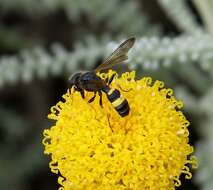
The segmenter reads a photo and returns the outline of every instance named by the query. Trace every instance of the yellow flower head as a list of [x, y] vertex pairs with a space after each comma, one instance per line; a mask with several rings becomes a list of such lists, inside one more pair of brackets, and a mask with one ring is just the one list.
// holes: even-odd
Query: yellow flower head
[[[43, 143], [45, 146], [45, 153], [51, 155], [50, 167], [52, 172], [61, 174], [57, 181], [61, 184], [60, 190], [69, 190], [173, 190], [181, 184], [179, 178], [181, 174], [185, 174], [185, 178], [189, 179], [193, 176], [189, 170], [189, 163], [194, 167], [198, 164], [194, 156], [189, 157], [193, 151], [193, 147], [188, 144], [188, 129], [189, 123], [183, 114], [179, 109], [183, 106], [181, 101], [176, 100], [171, 89], [165, 89], [163, 82], [157, 81], [152, 84], [152, 79], [148, 77], [140, 80], [135, 80], [135, 72], [128, 72], [123, 74], [120, 78], [116, 76], [110, 87], [119, 89], [123, 96], [128, 100], [130, 108], [130, 112], [128, 116], [122, 117], [118, 114], [109, 101], [104, 93], [103, 98], [103, 108], [100, 107], [98, 98], [93, 102], [89, 104], [88, 101], [94, 94], [87, 91], [83, 100], [80, 93], [70, 90], [62, 97], [66, 100], [59, 103], [51, 108], [51, 113], [48, 118], [56, 120], [56, 124], [49, 129], [45, 130]], [[109, 71], [109, 73], [100, 75], [103, 79], [112, 75], [114, 71]]]

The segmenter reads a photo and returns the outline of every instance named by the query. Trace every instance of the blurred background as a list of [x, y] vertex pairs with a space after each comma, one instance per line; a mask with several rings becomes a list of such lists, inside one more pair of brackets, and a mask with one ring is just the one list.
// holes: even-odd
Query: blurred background
[[43, 154], [42, 135], [43, 130], [51, 125], [47, 118], [50, 107], [57, 103], [68, 88], [67, 80], [69, 75], [80, 69], [93, 69], [122, 41], [133, 35], [138, 39], [129, 56], [131, 62], [116, 69], [120, 71], [136, 69], [138, 77], [147, 76], [164, 81], [167, 87], [174, 89], [176, 97], [185, 101], [184, 112], [191, 123], [190, 130], [190, 143], [195, 146], [195, 150], [199, 160], [199, 168], [194, 174], [193, 180], [185, 180], [183, 176], [182, 185], [176, 189], [213, 190], [213, 78], [213, 0], [109, 0], [105, 1], [97, 0], [0, 0], [0, 151], [0, 190], [37, 190], [58, 189], [57, 176], [51, 173], [48, 165], [49, 157]]

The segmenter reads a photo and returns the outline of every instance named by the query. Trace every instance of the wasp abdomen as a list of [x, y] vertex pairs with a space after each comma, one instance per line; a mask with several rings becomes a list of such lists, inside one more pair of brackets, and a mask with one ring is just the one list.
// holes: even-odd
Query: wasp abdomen
[[129, 108], [130, 110], [128, 102], [120, 93], [119, 90], [115, 89], [110, 89], [107, 93], [108, 100], [110, 101], [115, 109], [119, 114], [119, 115], [123, 117], [128, 115], [129, 113]]

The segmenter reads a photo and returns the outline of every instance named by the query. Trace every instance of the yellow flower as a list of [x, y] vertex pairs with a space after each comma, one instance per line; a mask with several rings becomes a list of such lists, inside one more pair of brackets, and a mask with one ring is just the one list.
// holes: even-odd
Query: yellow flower
[[[60, 102], [51, 108], [51, 113], [48, 118], [56, 120], [56, 124], [49, 129], [45, 129], [43, 143], [45, 146], [45, 153], [51, 155], [50, 167], [52, 172], [60, 174], [58, 181], [61, 185], [60, 189], [67, 190], [174, 190], [176, 186], [182, 185], [179, 179], [181, 174], [185, 174], [185, 178], [190, 179], [192, 176], [189, 165], [196, 168], [197, 162], [194, 156], [189, 157], [193, 152], [193, 147], [188, 144], [188, 129], [189, 123], [183, 114], [179, 109], [183, 106], [182, 102], [176, 100], [171, 89], [165, 89], [162, 81], [157, 81], [152, 84], [152, 79], [148, 77], [140, 80], [135, 80], [135, 72], [126, 72], [120, 78], [116, 76], [110, 87], [119, 89], [119, 87], [126, 91], [119, 90], [128, 101], [130, 106], [130, 112], [128, 116], [122, 118], [116, 111], [105, 95], [103, 95], [103, 108], [100, 107], [98, 98], [93, 102], [89, 104], [88, 101], [94, 94], [90, 92], [86, 92], [86, 96], [83, 100], [80, 93], [69, 90], [63, 97], [66, 102]], [[109, 70], [109, 73], [99, 75], [103, 78], [110, 76], [115, 72]]]

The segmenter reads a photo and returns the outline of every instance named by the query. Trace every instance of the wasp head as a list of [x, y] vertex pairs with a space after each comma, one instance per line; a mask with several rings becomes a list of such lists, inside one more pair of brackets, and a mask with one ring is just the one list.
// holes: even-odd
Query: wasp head
[[79, 83], [79, 79], [81, 75], [81, 73], [75, 73], [69, 77], [68, 82], [71, 88], [74, 86], [76, 86], [78, 89]]

